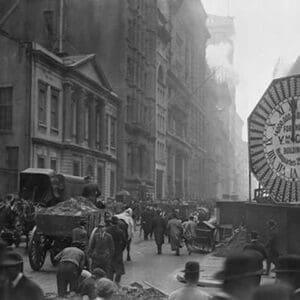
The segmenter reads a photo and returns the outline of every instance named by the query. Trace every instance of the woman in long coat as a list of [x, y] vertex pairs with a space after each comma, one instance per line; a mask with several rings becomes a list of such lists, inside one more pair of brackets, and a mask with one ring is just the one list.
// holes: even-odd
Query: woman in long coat
[[162, 215], [161, 211], [157, 211], [156, 214], [153, 219], [152, 224], [152, 230], [154, 234], [155, 242], [157, 246], [157, 253], [158, 255], [162, 254], [162, 245], [164, 242], [164, 234], [166, 233], [166, 229], [167, 225], [165, 220]]
[[183, 232], [183, 228], [181, 222], [178, 218], [176, 214], [173, 214], [172, 218], [168, 221], [167, 229], [169, 234], [171, 246], [172, 251], [176, 251], [176, 255], [179, 256], [180, 254], [181, 243]]

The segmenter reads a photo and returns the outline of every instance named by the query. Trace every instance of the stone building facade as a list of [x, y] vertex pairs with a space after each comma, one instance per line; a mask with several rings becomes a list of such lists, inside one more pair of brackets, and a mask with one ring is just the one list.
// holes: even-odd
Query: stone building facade
[[204, 87], [207, 73], [205, 58], [206, 43], [209, 36], [205, 22], [207, 17], [200, 0], [93, 0], [89, 1], [75, 0], [57, 0], [21, 1], [11, 9], [4, 0], [0, 0], [4, 13], [0, 13], [1, 27], [15, 37], [30, 41], [35, 41], [51, 52], [55, 52], [61, 56], [77, 56], [82, 53], [96, 53], [95, 61], [103, 68], [113, 89], [120, 99], [120, 109], [117, 114], [117, 190], [124, 189], [128, 190], [134, 198], [145, 197], [163, 199], [167, 198], [198, 199], [206, 196], [205, 173], [205, 164], [207, 149], [205, 134], [208, 115], [205, 109]]
[[205, 121], [206, 115], [204, 109], [204, 96], [202, 86], [205, 81], [206, 68], [205, 55], [206, 42], [209, 36], [205, 23], [206, 21], [206, 14], [200, 1], [169, 1], [168, 13], [171, 31], [171, 39], [169, 51], [169, 67], [167, 75], [168, 98], [167, 145], [167, 179], [166, 194], [168, 198], [179, 198], [187, 200], [203, 198], [205, 193], [204, 176], [204, 160], [206, 151], [205, 138]]
[[[95, 60], [95, 55], [57, 56], [34, 42], [23, 43], [3, 33], [1, 37], [1, 45], [6, 45], [1, 53], [1, 59], [11, 58], [11, 53], [17, 53], [18, 60], [10, 60], [4, 65], [1, 74], [7, 74], [5, 78], [0, 78], [0, 102], [9, 101], [12, 107], [11, 120], [11, 132], [7, 133], [1, 132], [1, 153], [8, 157], [7, 172], [16, 172], [14, 180], [7, 184], [3, 171], [0, 188], [2, 193], [17, 192], [17, 174], [22, 170], [29, 167], [44, 168], [50, 168], [62, 173], [78, 176], [90, 175], [97, 181], [102, 190], [105, 197], [114, 197], [116, 192], [117, 156], [117, 117], [119, 100], [113, 92], [103, 72]], [[12, 91], [9, 97], [2, 92], [9, 87]], [[10, 154], [9, 151], [12, 143], [14, 149]], [[20, 79], [16, 80], [15, 74], [19, 74]], [[0, 107], [0, 114], [4, 109]], [[19, 60], [24, 64], [18, 64]]]

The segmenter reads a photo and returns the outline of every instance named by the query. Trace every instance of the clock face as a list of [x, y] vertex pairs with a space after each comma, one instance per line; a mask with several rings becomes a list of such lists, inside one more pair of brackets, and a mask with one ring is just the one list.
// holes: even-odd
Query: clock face
[[277, 202], [295, 202], [300, 196], [300, 76], [293, 76], [274, 80], [262, 97], [248, 119], [248, 134], [250, 167], [255, 176], [264, 188], [268, 190], [272, 199]]

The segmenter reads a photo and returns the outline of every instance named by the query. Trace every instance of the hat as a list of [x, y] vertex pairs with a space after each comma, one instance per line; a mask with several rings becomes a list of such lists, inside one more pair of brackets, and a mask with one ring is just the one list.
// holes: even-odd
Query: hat
[[299, 273], [300, 271], [300, 256], [298, 255], [286, 255], [279, 257], [277, 261], [276, 267], [274, 271], [277, 273]]
[[253, 240], [257, 240], [258, 238], [258, 233], [256, 231], [252, 231], [250, 234], [250, 239]]
[[15, 266], [23, 264], [23, 259], [21, 255], [16, 252], [12, 251], [8, 251], [8, 252], [4, 254], [3, 258], [0, 264], [0, 266], [5, 267], [11, 266]]
[[227, 257], [224, 264], [224, 269], [216, 274], [215, 277], [216, 279], [223, 280], [233, 279], [245, 277], [258, 275], [262, 275], [263, 271], [263, 267], [262, 262], [257, 256], [250, 253], [242, 253]]
[[119, 220], [118, 217], [114, 216], [112, 216], [111, 221], [112, 224], [117, 225]]
[[113, 294], [115, 290], [115, 287], [114, 283], [110, 280], [106, 278], [102, 278], [98, 280], [95, 285], [96, 291], [97, 296], [101, 297], [105, 297], [109, 296]]
[[92, 272], [92, 275], [96, 276], [101, 278], [106, 277], [106, 273], [103, 269], [99, 268], [95, 268]]
[[183, 270], [181, 270], [181, 272], [188, 273], [199, 273], [200, 271], [200, 266], [198, 262], [194, 261], [188, 261], [185, 265], [185, 269]]

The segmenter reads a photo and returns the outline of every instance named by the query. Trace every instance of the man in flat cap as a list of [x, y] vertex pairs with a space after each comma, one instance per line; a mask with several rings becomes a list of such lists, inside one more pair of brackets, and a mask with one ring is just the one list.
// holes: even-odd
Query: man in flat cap
[[221, 280], [222, 282], [222, 291], [214, 296], [214, 300], [228, 299], [243, 300], [247, 300], [251, 299], [253, 293], [256, 287], [260, 284], [261, 278], [263, 271], [263, 267], [261, 259], [256, 255], [248, 253], [243, 253], [232, 255], [227, 257], [224, 264], [224, 269], [216, 274], [216, 279]]
[[7, 251], [4, 256], [0, 264], [1, 279], [6, 281], [6, 292], [1, 299], [5, 299], [10, 300], [10, 299], [17, 300], [43, 300], [44, 298], [43, 292], [39, 286], [23, 274], [23, 260], [20, 254], [16, 252], [12, 251]]
[[194, 261], [190, 261], [185, 264], [185, 269], [181, 271], [184, 273], [184, 278], [186, 282], [185, 286], [171, 293], [169, 297], [170, 300], [206, 300], [210, 299], [210, 297], [207, 293], [203, 291], [197, 286], [200, 274], [200, 267], [198, 262]]
[[285, 256], [280, 256], [277, 261], [277, 265], [275, 269], [276, 277], [276, 281], [279, 282], [284, 283], [290, 286], [292, 290], [292, 295], [291, 299], [300, 299], [300, 256], [298, 255], [283, 255]]

